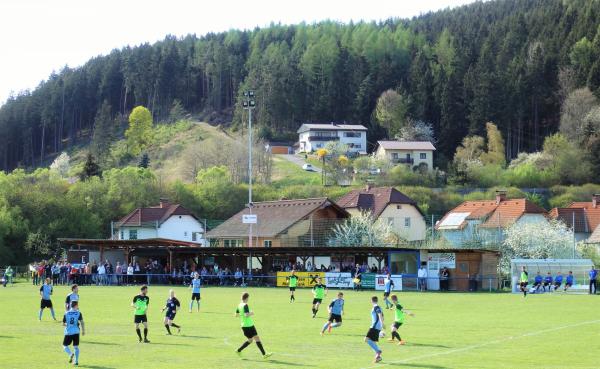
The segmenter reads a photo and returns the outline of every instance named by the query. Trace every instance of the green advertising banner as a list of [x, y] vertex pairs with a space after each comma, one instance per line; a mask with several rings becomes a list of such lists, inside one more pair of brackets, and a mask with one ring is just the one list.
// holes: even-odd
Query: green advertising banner
[[365, 289], [375, 289], [375, 280], [376, 274], [374, 273], [363, 273], [362, 276], [361, 287]]

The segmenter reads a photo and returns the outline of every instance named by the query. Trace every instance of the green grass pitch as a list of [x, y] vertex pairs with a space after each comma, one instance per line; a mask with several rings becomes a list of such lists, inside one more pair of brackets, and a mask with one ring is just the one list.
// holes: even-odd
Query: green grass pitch
[[[345, 291], [346, 308], [342, 326], [324, 337], [318, 335], [327, 315], [326, 306], [322, 307], [315, 319], [311, 318], [311, 292], [305, 289], [297, 290], [297, 303], [289, 304], [287, 288], [251, 288], [249, 305], [255, 313], [255, 323], [266, 349], [274, 353], [272, 359], [265, 362], [254, 344], [247, 348], [241, 360], [233, 351], [244, 341], [238, 320], [233, 315], [243, 288], [203, 288], [201, 313], [188, 313], [190, 290], [181, 286], [174, 289], [183, 306], [175, 321], [183, 327], [180, 335], [166, 336], [161, 311], [170, 288], [150, 286], [149, 329], [150, 344], [138, 344], [133, 325], [133, 310], [130, 306], [131, 300], [138, 291], [137, 287], [84, 287], [80, 288], [80, 305], [86, 324], [87, 331], [81, 342], [80, 367], [96, 369], [221, 368], [362, 368], [385, 367], [426, 368], [600, 368], [600, 297], [560, 293], [528, 296], [505, 294], [416, 293], [412, 292], [399, 293], [401, 303], [417, 315], [408, 319], [399, 332], [408, 343], [403, 347], [380, 340], [384, 362], [372, 364], [373, 352], [362, 340], [370, 324], [370, 298], [375, 291]], [[63, 326], [52, 321], [47, 309], [41, 323], [36, 319], [39, 306], [38, 287], [24, 283], [0, 289], [0, 367], [5, 369], [68, 368], [66, 355], [62, 350]], [[53, 300], [58, 318], [62, 318], [66, 287], [55, 287]], [[393, 313], [385, 311], [387, 338]], [[325, 301], [330, 301], [337, 291], [331, 289]]]

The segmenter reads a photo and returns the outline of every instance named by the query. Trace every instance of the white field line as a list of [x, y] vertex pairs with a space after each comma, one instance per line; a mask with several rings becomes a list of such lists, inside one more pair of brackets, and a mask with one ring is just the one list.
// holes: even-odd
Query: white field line
[[427, 359], [444, 355], [450, 355], [456, 353], [468, 351], [491, 345], [502, 343], [513, 340], [542, 334], [555, 331], [572, 328], [585, 325], [600, 323], [600, 320], [594, 320], [590, 321], [586, 321], [569, 325], [551, 328], [527, 333], [515, 336], [511, 336], [479, 344], [467, 346], [461, 348], [438, 352], [437, 353], [421, 355], [408, 358], [402, 360], [386, 362], [371, 366], [362, 368], [363, 369], [368, 369], [380, 367], [385, 365], [405, 363], [417, 360]]

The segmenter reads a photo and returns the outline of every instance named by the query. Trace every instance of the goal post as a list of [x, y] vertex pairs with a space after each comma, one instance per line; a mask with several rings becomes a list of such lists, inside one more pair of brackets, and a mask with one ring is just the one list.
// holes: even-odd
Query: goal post
[[571, 289], [576, 290], [586, 289], [589, 282], [588, 272], [594, 264], [591, 259], [511, 259], [511, 270], [512, 292], [515, 293], [519, 292], [519, 284], [520, 274], [523, 266], [525, 266], [528, 273], [529, 281], [528, 289], [532, 286], [535, 276], [539, 272], [544, 278], [549, 271], [554, 279], [559, 271], [565, 278], [571, 270], [574, 276], [574, 284]]

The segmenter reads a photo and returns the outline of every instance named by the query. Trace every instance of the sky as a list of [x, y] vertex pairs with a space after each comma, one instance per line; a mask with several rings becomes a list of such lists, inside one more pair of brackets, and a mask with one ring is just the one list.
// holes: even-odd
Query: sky
[[0, 60], [0, 104], [4, 103], [11, 93], [34, 88], [54, 71], [58, 71], [66, 65], [76, 68], [94, 56], [107, 54], [113, 49], [162, 39], [168, 34], [179, 36], [190, 34], [203, 35], [207, 33], [267, 26], [271, 23], [294, 24], [304, 21], [310, 23], [328, 19], [344, 22], [366, 20], [383, 20], [391, 17], [408, 18], [432, 11], [470, 3], [474, 0], [313, 0], [292, 1], [283, 0], [204, 0], [0, 0], [0, 46], [2, 53]]

